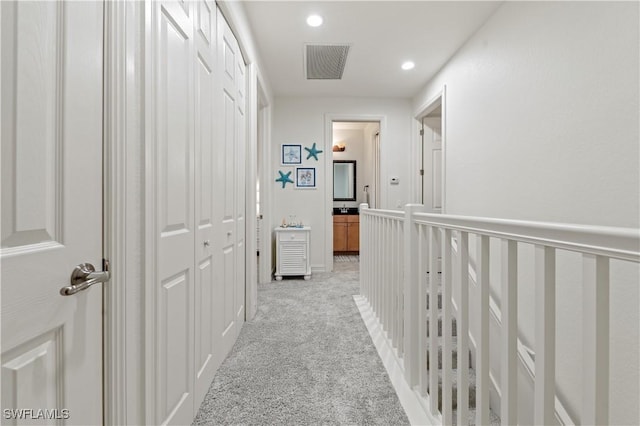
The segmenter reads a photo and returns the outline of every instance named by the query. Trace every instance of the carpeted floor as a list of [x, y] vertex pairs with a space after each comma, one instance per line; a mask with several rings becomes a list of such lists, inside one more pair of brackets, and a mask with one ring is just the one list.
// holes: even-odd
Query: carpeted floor
[[258, 295], [258, 312], [255, 319], [245, 324], [233, 349], [218, 371], [193, 424], [198, 425], [225, 424], [270, 425], [342, 424], [357, 425], [400, 425], [409, 423], [352, 298], [358, 291], [358, 262], [336, 262], [334, 273], [312, 274], [312, 280], [290, 279], [259, 286]]

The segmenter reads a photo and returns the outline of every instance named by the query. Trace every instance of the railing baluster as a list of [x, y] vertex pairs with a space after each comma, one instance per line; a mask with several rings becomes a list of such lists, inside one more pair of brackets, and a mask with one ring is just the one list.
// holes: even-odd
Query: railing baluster
[[380, 243], [383, 248], [380, 257], [379, 267], [380, 271], [379, 276], [379, 293], [377, 311], [379, 320], [380, 320], [383, 329], [384, 331], [384, 321], [382, 309], [382, 306], [384, 298], [384, 285], [385, 281], [384, 277], [385, 269], [385, 262], [380, 261], [386, 256], [387, 249], [385, 236], [386, 234], [386, 218], [382, 218], [381, 220]]
[[517, 346], [518, 335], [517, 322], [517, 296], [518, 292], [517, 285], [517, 242], [510, 240], [502, 240], [501, 309], [502, 334], [501, 409], [501, 416], [502, 424], [509, 425], [517, 424], [518, 419], [517, 398], [517, 379], [518, 369]]
[[535, 362], [534, 409], [534, 424], [555, 424], [555, 308], [556, 304], [555, 291], [555, 249], [547, 246], [535, 246], [535, 349], [536, 353]]
[[458, 350], [457, 360], [458, 364], [457, 413], [457, 422], [460, 426], [468, 424], [468, 379], [469, 357], [468, 316], [469, 292], [469, 273], [468, 269], [469, 249], [468, 232], [461, 231], [458, 243], [459, 292], [460, 296], [457, 326]]
[[426, 226], [418, 225], [418, 263], [419, 291], [418, 295], [419, 301], [419, 360], [419, 381], [420, 393], [426, 396], [429, 390], [428, 381], [429, 371], [427, 371], [427, 350], [428, 346], [427, 339], [427, 328], [428, 314], [426, 301], [428, 292], [426, 278], [429, 252], [428, 239], [428, 230]]
[[[380, 312], [380, 318], [382, 325], [383, 331], [387, 332], [386, 311], [386, 303], [388, 284], [387, 286], [389, 280], [388, 273], [389, 270], [387, 262], [381, 262], [382, 266], [382, 285], [381, 289]], [[389, 248], [389, 219], [384, 217], [383, 238], [382, 245], [385, 247], [384, 258], [386, 258], [388, 254]]]
[[451, 302], [452, 290], [452, 247], [451, 243], [452, 233], [450, 229], [445, 229], [443, 233], [442, 250], [442, 290], [442, 319], [443, 325], [442, 338], [443, 342], [442, 357], [443, 357], [442, 364], [442, 417], [444, 425], [451, 425], [453, 420], [452, 417], [452, 316], [452, 306]]
[[[393, 321], [392, 316], [393, 283], [395, 279], [394, 271], [395, 265], [388, 261], [388, 281], [386, 284], [386, 290], [385, 310], [386, 314], [385, 318], [387, 323], [387, 332], [390, 337], [392, 336], [392, 325]], [[387, 254], [387, 259], [393, 259], [394, 240], [395, 224], [393, 219], [389, 219], [389, 238], [388, 242], [389, 250]]]
[[[385, 320], [385, 329], [389, 335], [391, 331], [391, 306], [392, 284], [394, 278], [393, 273], [393, 267], [387, 260], [387, 271], [386, 275], [387, 279], [385, 285], [385, 298], [384, 302]], [[392, 255], [391, 251], [393, 248], [393, 227], [394, 223], [392, 219], [388, 219], [388, 224], [387, 247], [388, 245], [387, 259], [391, 259]]]
[[401, 260], [398, 256], [400, 249], [400, 240], [399, 236], [400, 232], [399, 221], [394, 220], [395, 229], [394, 234], [394, 253], [392, 253], [392, 257], [394, 265], [394, 270], [393, 293], [392, 299], [393, 307], [392, 319], [393, 323], [393, 345], [397, 350], [399, 346], [399, 330], [398, 317], [399, 313], [398, 298], [398, 290], [399, 282], [401, 278], [399, 274], [400, 266], [399, 261]]
[[438, 374], [438, 299], [437, 295], [438, 287], [438, 276], [437, 263], [438, 259], [437, 238], [438, 228], [429, 226], [428, 239], [429, 279], [429, 320], [430, 324], [429, 339], [430, 356], [429, 363], [430, 368], [429, 375], [429, 385], [430, 407], [432, 414], [436, 414], [438, 411], [439, 400], [438, 391], [438, 383], [439, 379]]
[[376, 261], [375, 268], [376, 272], [375, 277], [376, 286], [375, 292], [376, 292], [374, 309], [376, 316], [378, 319], [380, 314], [379, 305], [380, 300], [381, 280], [381, 267], [382, 269], [381, 260], [383, 257], [383, 253], [384, 247], [382, 243], [382, 237], [383, 223], [382, 218], [377, 218], [378, 226], [376, 232], [376, 241], [378, 245], [378, 249], [376, 255]]
[[489, 423], [489, 281], [490, 277], [489, 273], [490, 257], [490, 240], [488, 236], [477, 235], [477, 280], [479, 295], [477, 302], [479, 307], [479, 329], [478, 344], [476, 350], [477, 361], [476, 362], [476, 375], [477, 379], [476, 398], [476, 424], [481, 425], [485, 425]]
[[391, 280], [389, 284], [389, 339], [394, 349], [397, 345], [396, 340], [396, 330], [395, 326], [396, 324], [395, 317], [396, 319], [395, 301], [397, 276], [396, 271], [397, 266], [395, 256], [397, 249], [397, 236], [396, 221], [392, 219], [391, 224], [392, 229], [391, 238], [391, 251], [389, 254], [389, 258], [391, 270]]
[[581, 424], [585, 425], [589, 424], [598, 425], [609, 424], [609, 283], [609, 258], [587, 254], [583, 254], [583, 375], [583, 390]]
[[398, 255], [399, 276], [398, 285], [398, 299], [397, 301], [399, 309], [399, 314], [397, 319], [399, 332], [398, 342], [399, 355], [403, 357], [405, 348], [404, 347], [404, 271], [403, 267], [404, 255], [404, 222], [398, 221], [400, 225], [399, 234], [399, 239], [400, 241]]
[[384, 259], [384, 252], [386, 248], [384, 244], [384, 218], [380, 218], [380, 228], [378, 231], [378, 244], [380, 245], [380, 249], [378, 253], [378, 283], [376, 293], [376, 315], [380, 320], [380, 302], [382, 299], [383, 274], [383, 268], [384, 266], [382, 261], [380, 260]]

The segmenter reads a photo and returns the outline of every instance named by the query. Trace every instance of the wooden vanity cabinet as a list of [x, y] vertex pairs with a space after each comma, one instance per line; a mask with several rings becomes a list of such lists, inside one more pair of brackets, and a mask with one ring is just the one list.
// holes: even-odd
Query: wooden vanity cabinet
[[333, 249], [334, 253], [343, 253], [347, 252], [354, 253], [359, 253], [359, 215], [333, 215]]

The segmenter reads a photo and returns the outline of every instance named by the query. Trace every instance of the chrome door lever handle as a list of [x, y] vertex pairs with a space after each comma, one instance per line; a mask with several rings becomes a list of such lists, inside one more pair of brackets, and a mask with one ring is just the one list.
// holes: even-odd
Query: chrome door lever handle
[[84, 290], [95, 284], [106, 282], [110, 279], [109, 261], [105, 260], [103, 262], [103, 271], [95, 271], [95, 267], [89, 263], [80, 264], [75, 267], [70, 278], [70, 285], [60, 289], [60, 294], [64, 296], [72, 295]]

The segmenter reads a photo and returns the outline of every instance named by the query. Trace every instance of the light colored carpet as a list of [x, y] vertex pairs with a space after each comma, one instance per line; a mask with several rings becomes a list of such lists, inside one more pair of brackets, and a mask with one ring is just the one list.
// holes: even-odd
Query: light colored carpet
[[409, 423], [352, 298], [358, 291], [358, 262], [341, 262], [334, 265], [336, 273], [312, 274], [312, 280], [290, 279], [259, 286], [258, 297], [258, 312], [255, 319], [245, 324], [233, 349], [218, 371], [194, 421], [194, 425], [227, 424], [273, 425], [339, 424], [360, 425], [401, 425]]

